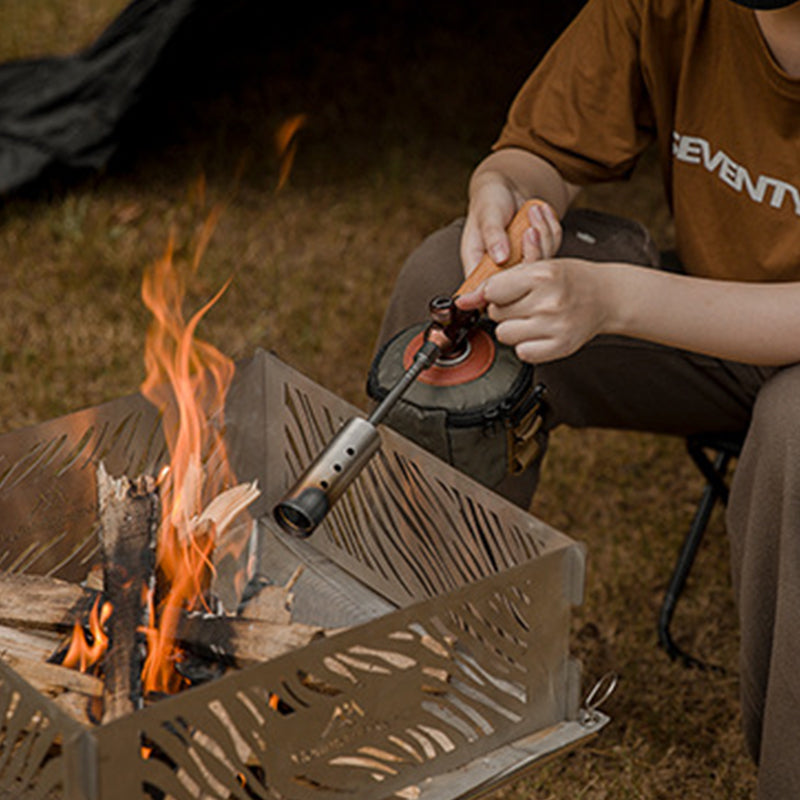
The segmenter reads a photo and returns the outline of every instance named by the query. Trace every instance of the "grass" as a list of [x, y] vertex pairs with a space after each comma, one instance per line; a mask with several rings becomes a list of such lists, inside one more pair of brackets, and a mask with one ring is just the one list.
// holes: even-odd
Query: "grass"
[[[344, 4], [299, 20], [299, 13], [241, 3], [185, 32], [140, 106], [126, 122], [119, 151], [105, 172], [76, 184], [54, 182], [6, 199], [0, 207], [0, 431], [12, 430], [135, 391], [143, 377], [142, 348], [148, 319], [138, 295], [143, 268], [162, 253], [173, 231], [179, 256], [189, 257], [201, 226], [216, 205], [224, 209], [188, 301], [194, 309], [234, 273], [231, 289], [203, 323], [201, 334], [236, 359], [262, 346], [358, 406], [366, 403], [364, 384], [377, 329], [393, 280], [404, 259], [423, 237], [462, 212], [468, 171], [487, 150], [515, 88], [570, 13], [568, 4], [493, 5], [429, 3], [423, 10], [392, 1], [378, 10]], [[680, 643], [728, 669], [727, 675], [686, 670], [668, 660], [655, 644], [655, 617], [671, 566], [702, 485], [679, 439], [608, 431], [556, 432], [532, 512], [589, 547], [586, 600], [576, 612], [573, 642], [589, 683], [612, 669], [620, 675], [619, 687], [605, 708], [613, 721], [596, 739], [494, 794], [498, 798], [744, 798], [752, 796], [755, 772], [744, 754], [738, 719], [737, 625], [729, 588], [726, 539], [721, 514], [713, 518], [675, 623]], [[67, 5], [53, 0], [30, 0], [0, 10], [0, 52], [8, 56], [67, 51], [88, 41], [121, 6], [120, 2], [73, 3], [72, 28], [52, 23]], [[649, 225], [662, 246], [673, 237], [650, 154], [630, 183], [589, 190], [581, 202], [634, 216]], [[289, 183], [277, 192], [280, 162], [272, 142], [280, 123], [298, 113], [307, 114]]]
[[68, 3], [51, 0], [27, 0], [21, 3], [4, 3], [0, 12], [0, 62], [15, 59], [68, 55], [90, 44], [127, 4], [127, 0], [72, 0]]

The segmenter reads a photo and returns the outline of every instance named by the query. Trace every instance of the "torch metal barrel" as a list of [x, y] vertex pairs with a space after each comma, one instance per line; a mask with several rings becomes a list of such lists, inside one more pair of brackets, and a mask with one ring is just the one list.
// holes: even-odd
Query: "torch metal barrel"
[[375, 426], [367, 420], [357, 417], [349, 420], [274, 509], [275, 518], [284, 530], [302, 537], [309, 536], [379, 448], [381, 443], [379, 434]]
[[478, 321], [479, 313], [476, 309], [462, 310], [455, 302], [457, 297], [478, 287], [480, 283], [500, 270], [522, 260], [522, 235], [530, 225], [528, 213], [532, 205], [542, 201], [530, 200], [519, 209], [508, 229], [512, 252], [505, 265], [499, 267], [487, 253], [453, 296], [438, 296], [432, 299], [429, 309], [431, 319], [423, 343], [403, 375], [373, 411], [367, 420], [356, 418], [350, 420], [318, 457], [274, 510], [275, 519], [283, 529], [299, 536], [308, 536], [324, 518], [333, 504], [344, 492], [380, 446], [380, 437], [376, 429], [420, 374], [442, 357], [451, 357], [462, 349], [467, 335]]
[[368, 419], [356, 418], [350, 419], [316, 459], [274, 509], [274, 518], [283, 529], [297, 536], [305, 537], [309, 536], [379, 448], [381, 442], [377, 427], [420, 373], [433, 363], [439, 351], [437, 346], [428, 341], [418, 352], [412, 365], [394, 388], [374, 410]]

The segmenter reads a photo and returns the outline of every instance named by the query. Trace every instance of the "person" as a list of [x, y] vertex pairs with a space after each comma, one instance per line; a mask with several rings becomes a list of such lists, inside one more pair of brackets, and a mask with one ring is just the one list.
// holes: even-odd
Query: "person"
[[[430, 296], [457, 287], [486, 251], [500, 264], [510, 253], [505, 228], [526, 198], [540, 198], [548, 206], [531, 216], [522, 263], [500, 272], [457, 301], [464, 308], [482, 308], [495, 323], [497, 340], [514, 347], [519, 358], [535, 365], [536, 380], [548, 386], [542, 436], [559, 425], [609, 427], [686, 435], [702, 432], [748, 432], [733, 477], [726, 521], [731, 543], [732, 571], [741, 631], [740, 668], [743, 727], [749, 752], [758, 765], [758, 798], [768, 800], [800, 797], [800, 690], [793, 680], [800, 660], [800, 210], [800, 0], [589, 0], [518, 91], [495, 146], [470, 176], [467, 218], [431, 235], [409, 258], [398, 276], [378, 339], [384, 341], [419, 318]], [[593, 233], [571, 207], [583, 185], [625, 179], [651, 144], [658, 151], [668, 203], [673, 216], [679, 269], [653, 268], [647, 258], [614, 257], [613, 253], [650, 250], [652, 243], [621, 226], [621, 236], [601, 220]], [[607, 246], [596, 260], [580, 251], [599, 239]], [[536, 475], [516, 500], [528, 502]]]

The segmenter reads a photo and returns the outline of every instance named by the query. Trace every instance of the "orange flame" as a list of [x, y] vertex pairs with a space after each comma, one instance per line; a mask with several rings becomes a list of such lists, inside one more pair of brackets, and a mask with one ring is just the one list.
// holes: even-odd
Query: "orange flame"
[[83, 626], [79, 622], [75, 623], [68, 650], [62, 662], [62, 666], [86, 672], [99, 663], [109, 646], [109, 640], [104, 627], [112, 612], [112, 605], [106, 601], [100, 606], [100, 598], [97, 598], [90, 613], [89, 620], [89, 631], [91, 638], [91, 644], [87, 639]]
[[[210, 344], [194, 338], [199, 322], [227, 289], [230, 279], [212, 298], [186, 321], [182, 309], [186, 289], [184, 277], [173, 262], [174, 242], [171, 236], [164, 256], [145, 272], [141, 296], [154, 317], [147, 334], [145, 353], [146, 376], [141, 392], [162, 411], [164, 433], [170, 455], [170, 467], [161, 475], [162, 519], [157, 551], [159, 578], [168, 589], [156, 608], [154, 599], [149, 597], [151, 625], [144, 630], [148, 641], [148, 654], [142, 674], [145, 693], [178, 691], [185, 682], [174, 667], [181, 654], [173, 641], [182, 612], [202, 607], [212, 573], [211, 558], [215, 543], [214, 523], [197, 523], [204, 501], [218, 493], [231, 481], [221, 429], [208, 421], [221, 418], [224, 399], [234, 373], [234, 363]], [[191, 269], [194, 274], [217, 219], [217, 211], [206, 220]], [[203, 463], [214, 463], [214, 474], [207, 474]]]
[[295, 137], [298, 131], [306, 124], [307, 114], [298, 114], [286, 120], [279, 128], [275, 135], [275, 142], [277, 153], [281, 160], [277, 190], [282, 189], [288, 180], [293, 164], [296, 153], [297, 145]]
[[[212, 560], [217, 538], [260, 493], [256, 482], [235, 485], [224, 445], [222, 414], [225, 400], [234, 372], [234, 363], [213, 346], [194, 337], [198, 324], [229, 287], [231, 278], [186, 322], [182, 310], [186, 287], [184, 276], [174, 263], [174, 238], [171, 234], [164, 256], [145, 271], [141, 294], [154, 319], [148, 329], [145, 348], [146, 377], [141, 386], [142, 394], [159, 408], [170, 461], [158, 478], [162, 509], [156, 555], [159, 600], [150, 587], [142, 586], [142, 602], [147, 608], [147, 623], [138, 630], [146, 636], [148, 651], [142, 671], [143, 694], [178, 692], [188, 682], [175, 668], [183, 655], [176, 643], [176, 632], [183, 613], [207, 606], [206, 597], [214, 570]], [[76, 622], [63, 665], [85, 671], [98, 664], [110, 645], [104, 626], [114, 609], [107, 601], [98, 611], [99, 599], [90, 613], [90, 644], [81, 624]], [[215, 208], [202, 227], [190, 273], [196, 272], [220, 213]]]

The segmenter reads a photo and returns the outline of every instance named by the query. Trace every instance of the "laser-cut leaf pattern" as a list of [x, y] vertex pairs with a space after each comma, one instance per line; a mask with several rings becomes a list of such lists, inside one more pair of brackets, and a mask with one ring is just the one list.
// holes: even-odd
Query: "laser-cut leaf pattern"
[[[521, 525], [520, 514], [509, 513], [508, 504], [485, 488], [445, 467], [435, 458], [387, 428], [381, 428], [383, 446], [339, 501], [335, 504], [314, 534], [314, 546], [397, 604], [437, 596], [540, 555], [565, 543], [562, 536], [542, 523], [528, 517]], [[285, 487], [292, 485], [342, 427], [353, 410], [335, 399], [327, 405], [312, 397], [304, 382], [287, 379], [282, 388], [283, 467]]]
[[[321, 553], [398, 606], [398, 610], [271, 661], [161, 701], [95, 731], [69, 730], [82, 743], [80, 753], [66, 743], [67, 762], [97, 769], [97, 792], [101, 800], [259, 798], [417, 798], [419, 782], [467, 763], [508, 742], [566, 719], [570, 714], [569, 611], [583, 563], [576, 545], [388, 430], [382, 431], [383, 447], [310, 541]], [[266, 497], [277, 498], [354, 410], [268, 355], [257, 356], [245, 417], [254, 434], [238, 433], [254, 471], [239, 478], [258, 481]], [[82, 488], [90, 462], [105, 452], [129, 465], [157, 462], [160, 450], [156, 419], [121, 405], [50, 424], [0, 445], [0, 472], [17, 504], [20, 486], [48, 484], [48, 502], [56, 507], [60, 494], [77, 486], [82, 497], [93, 497], [94, 487]], [[55, 723], [60, 718], [18, 678], [12, 692], [0, 672], [0, 700], [7, 712], [0, 742], [0, 791], [27, 779], [34, 796], [82, 795], [67, 785], [62, 761], [37, 759], [59, 726], [33, 727], [37, 710]], [[93, 508], [74, 507], [77, 524], [26, 543], [26, 524], [50, 523], [53, 514], [35, 510], [35, 496], [14, 511], [20, 532], [0, 555], [0, 568], [63, 573], [92, 562], [92, 530], [84, 525]], [[12, 726], [30, 727], [30, 743]]]
[[49, 703], [0, 661], [0, 786], [7, 792], [5, 796], [28, 800], [61, 796], [65, 788], [66, 767], [63, 751], [56, 745], [77, 735], [81, 727]]

